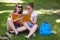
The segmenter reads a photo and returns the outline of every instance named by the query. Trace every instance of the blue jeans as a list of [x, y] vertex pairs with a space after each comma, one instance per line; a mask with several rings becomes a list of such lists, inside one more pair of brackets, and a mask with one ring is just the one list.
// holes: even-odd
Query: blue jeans
[[31, 22], [26, 22], [29, 27], [32, 28], [34, 24]]

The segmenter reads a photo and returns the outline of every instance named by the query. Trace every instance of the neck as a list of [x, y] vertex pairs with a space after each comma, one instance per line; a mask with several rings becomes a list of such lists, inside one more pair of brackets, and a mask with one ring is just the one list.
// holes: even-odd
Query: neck
[[29, 12], [30, 13], [34, 12], [33, 11], [33, 10]]
[[15, 12], [18, 14], [18, 11]]

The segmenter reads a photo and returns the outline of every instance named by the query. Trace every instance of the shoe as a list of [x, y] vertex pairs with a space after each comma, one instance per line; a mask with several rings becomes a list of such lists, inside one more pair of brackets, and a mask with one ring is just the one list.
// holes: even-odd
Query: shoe
[[25, 38], [28, 39], [29, 39], [29, 36], [26, 35]]
[[31, 36], [35, 37], [36, 36], [35, 33]]
[[14, 33], [17, 35], [18, 33], [19, 32]]

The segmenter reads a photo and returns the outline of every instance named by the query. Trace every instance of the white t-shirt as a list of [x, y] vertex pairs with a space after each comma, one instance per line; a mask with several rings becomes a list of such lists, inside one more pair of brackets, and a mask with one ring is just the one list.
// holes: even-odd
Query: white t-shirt
[[[34, 20], [34, 17], [38, 15], [34, 10], [32, 14], [31, 13], [31, 18], [29, 19]], [[28, 11], [27, 10], [22, 13], [24, 14], [28, 14]]]

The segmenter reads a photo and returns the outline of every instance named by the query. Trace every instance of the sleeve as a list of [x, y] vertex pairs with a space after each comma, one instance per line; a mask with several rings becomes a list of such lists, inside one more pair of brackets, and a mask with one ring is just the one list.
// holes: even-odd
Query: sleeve
[[39, 13], [34, 14], [37, 16], [38, 14]]
[[39, 14], [35, 12], [34, 11], [34, 16], [37, 16]]

